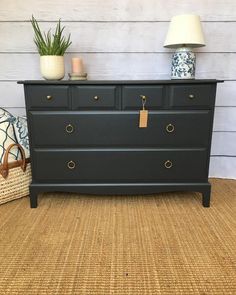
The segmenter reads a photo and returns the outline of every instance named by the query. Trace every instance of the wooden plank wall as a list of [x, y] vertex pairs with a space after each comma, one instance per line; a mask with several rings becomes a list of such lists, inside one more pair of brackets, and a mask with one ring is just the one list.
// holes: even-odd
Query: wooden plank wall
[[39, 57], [33, 42], [33, 33], [29, 20], [32, 14], [40, 21], [40, 25], [46, 30], [54, 25], [60, 17], [66, 27], [66, 32], [71, 32], [73, 44], [66, 56], [66, 70], [70, 72], [70, 60], [72, 56], [83, 56], [90, 79], [169, 79], [171, 50], [163, 48], [163, 44], [167, 30], [170, 18], [174, 15], [185, 13], [195, 13], [201, 16], [207, 46], [197, 50], [197, 62], [196, 77], [224, 79], [225, 83], [218, 86], [210, 169], [210, 175], [217, 177], [236, 178], [236, 40], [235, 36], [236, 26], [236, 0], [206, 0], [202, 1], [188, 0], [177, 1], [173, 0], [103, 0], [66, 0], [23, 0], [1, 0], [0, 19], [0, 105], [15, 114], [25, 114], [22, 86], [16, 84], [16, 80], [41, 78], [39, 70]]

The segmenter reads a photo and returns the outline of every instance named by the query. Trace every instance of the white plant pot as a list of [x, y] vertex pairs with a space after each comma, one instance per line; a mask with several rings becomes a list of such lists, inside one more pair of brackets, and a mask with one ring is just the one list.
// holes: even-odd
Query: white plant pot
[[48, 55], [46, 56], [40, 56], [40, 67], [41, 73], [44, 79], [49, 80], [58, 80], [62, 79], [65, 75], [64, 56]]

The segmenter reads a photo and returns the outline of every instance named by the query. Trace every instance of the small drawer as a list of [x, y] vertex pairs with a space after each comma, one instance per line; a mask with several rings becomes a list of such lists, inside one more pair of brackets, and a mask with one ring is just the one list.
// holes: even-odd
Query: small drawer
[[63, 86], [59, 85], [55, 86], [51, 85], [29, 85], [31, 86], [26, 86], [26, 102], [28, 106], [28, 108], [68, 108], [69, 104], [69, 92], [68, 94], [69, 87], [67, 86]]
[[116, 86], [75, 86], [77, 87], [73, 87], [72, 94], [72, 107], [74, 110], [79, 109], [115, 109], [116, 107]]
[[164, 92], [163, 90], [164, 86], [147, 86], [143, 85], [145, 86], [125, 86], [123, 87], [122, 96], [122, 101], [123, 109], [128, 110], [134, 109], [138, 110], [142, 109], [142, 107], [143, 97], [145, 100], [145, 106], [148, 110], [153, 109], [159, 109], [162, 107], [163, 101], [163, 96]]
[[173, 107], [187, 107], [189, 108], [194, 107], [210, 107], [214, 105], [215, 94], [216, 86], [214, 85], [173, 85], [175, 86], [170, 86], [170, 106]]
[[160, 150], [156, 149], [136, 150], [110, 150], [62, 149], [38, 149], [33, 151], [33, 155], [36, 171], [33, 171], [35, 179], [40, 181], [67, 182], [71, 183], [75, 182], [86, 183], [110, 182], [115, 183], [126, 182], [130, 183], [145, 182], [156, 182], [160, 181], [169, 182], [180, 181], [184, 182], [191, 181], [201, 181], [206, 180], [207, 176], [206, 171], [206, 163], [207, 155], [206, 150], [197, 149], [193, 150]]

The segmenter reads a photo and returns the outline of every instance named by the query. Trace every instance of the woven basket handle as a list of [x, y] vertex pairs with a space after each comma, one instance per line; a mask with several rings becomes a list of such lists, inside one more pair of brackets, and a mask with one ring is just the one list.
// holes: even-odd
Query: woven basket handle
[[8, 158], [10, 150], [15, 146], [17, 146], [20, 151], [22, 160], [19, 161], [19, 165], [23, 171], [24, 173], [26, 169], [26, 158], [24, 150], [21, 145], [17, 144], [18, 143], [14, 143], [10, 145], [9, 145], [4, 155], [3, 161], [2, 168], [0, 172], [3, 177], [3, 178], [7, 178], [9, 171], [8, 162]]

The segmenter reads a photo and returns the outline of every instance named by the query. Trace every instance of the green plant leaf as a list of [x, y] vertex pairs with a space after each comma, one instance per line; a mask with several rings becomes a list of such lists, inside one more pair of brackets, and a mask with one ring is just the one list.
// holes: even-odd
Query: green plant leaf
[[72, 43], [70, 40], [71, 36], [70, 33], [66, 40], [66, 36], [63, 36], [63, 32], [65, 28], [66, 27], [61, 27], [61, 20], [59, 19], [55, 29], [55, 33], [53, 34], [50, 28], [47, 33], [42, 33], [42, 32], [37, 21], [32, 14], [32, 17], [30, 21], [32, 25], [34, 32], [34, 42], [37, 48], [40, 55], [64, 55], [64, 54], [68, 48]]

